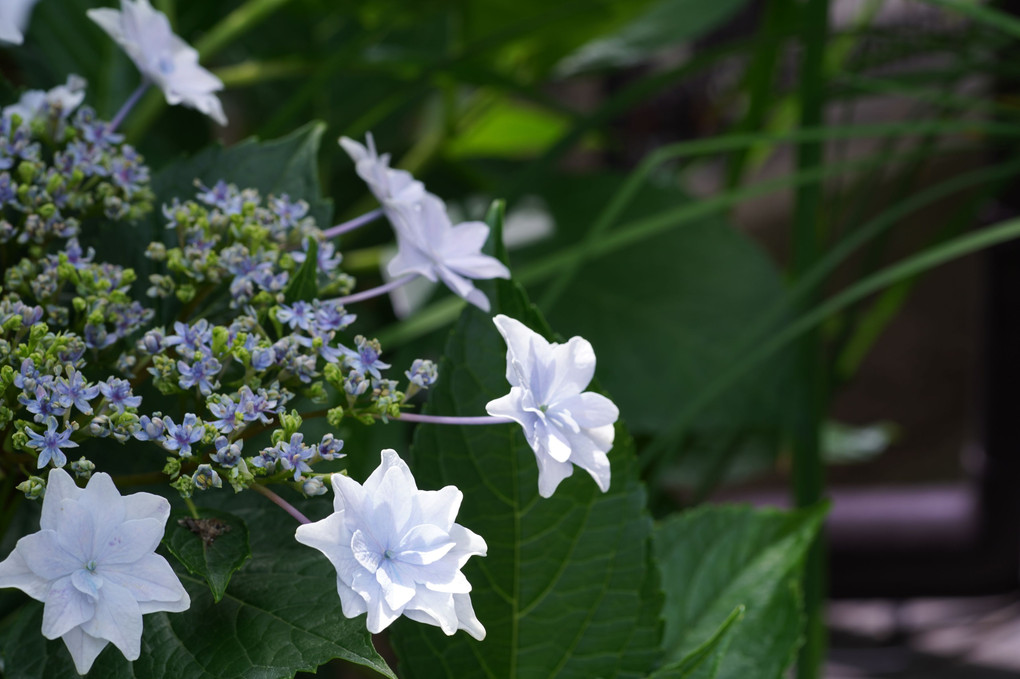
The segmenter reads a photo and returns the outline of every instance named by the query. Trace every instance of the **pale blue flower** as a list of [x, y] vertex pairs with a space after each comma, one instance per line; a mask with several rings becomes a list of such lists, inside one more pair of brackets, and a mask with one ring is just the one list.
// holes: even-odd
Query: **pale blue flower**
[[24, 432], [31, 438], [26, 445], [39, 451], [39, 456], [37, 462], [37, 468], [42, 468], [52, 461], [54, 467], [63, 467], [68, 462], [61, 448], [79, 447], [77, 443], [70, 441], [72, 431], [69, 427], [62, 432], [57, 432], [58, 421], [52, 417], [47, 420], [47, 429], [44, 433], [40, 434], [27, 427]]
[[121, 11], [105, 8], [87, 10], [87, 15], [94, 21], [122, 47], [135, 64], [143, 76], [162, 90], [169, 105], [181, 104], [198, 110], [222, 125], [228, 123], [221, 103], [214, 93], [224, 88], [221, 80], [199, 65], [197, 51], [173, 33], [166, 15], [154, 9], [147, 0], [121, 0]]
[[165, 449], [171, 451], [177, 451], [181, 457], [190, 457], [192, 453], [191, 445], [202, 440], [205, 430], [202, 424], [194, 413], [186, 413], [181, 424], [177, 425], [170, 416], [163, 417], [163, 422], [166, 431], [162, 444]]
[[596, 360], [591, 344], [580, 337], [573, 337], [566, 344], [551, 343], [519, 321], [499, 314], [492, 319], [507, 343], [507, 379], [511, 386], [510, 394], [487, 403], [486, 410], [490, 415], [511, 418], [523, 427], [526, 439], [535, 453], [539, 468], [539, 495], [549, 498], [561, 481], [572, 474], [574, 464], [590, 474], [602, 492], [606, 492], [610, 484], [610, 465], [607, 455], [613, 444], [618, 409], [607, 397], [593, 392], [584, 392], [594, 375]]
[[144, 492], [121, 497], [110, 476], [104, 473], [93, 475], [84, 490], [77, 487], [69, 474], [58, 468], [50, 471], [40, 519], [40, 531], [21, 538], [12, 553], [0, 565], [0, 587], [18, 588], [34, 599], [44, 602], [42, 633], [47, 639], [63, 638], [79, 674], [86, 674], [101, 651], [111, 642], [131, 661], [139, 657], [144, 614], [160, 611], [179, 612], [190, 607], [190, 597], [166, 560], [153, 552], [160, 543], [171, 507], [164, 498]]
[[471, 586], [460, 570], [472, 555], [485, 556], [488, 547], [481, 537], [454, 521], [464, 495], [453, 485], [434, 492], [418, 490], [411, 472], [393, 449], [381, 452], [381, 464], [362, 485], [342, 474], [333, 474], [334, 513], [320, 521], [297, 527], [296, 541], [323, 552], [337, 570], [337, 587], [344, 616], [351, 618], [367, 612], [367, 629], [378, 634], [401, 615], [416, 621], [440, 627], [447, 636], [462, 628], [475, 639], [484, 640], [485, 630], [475, 614], [470, 599]]
[[369, 340], [359, 334], [355, 339], [357, 351], [344, 347], [340, 347], [345, 355], [345, 365], [350, 369], [355, 370], [363, 375], [367, 373], [376, 378], [381, 378], [380, 369], [388, 369], [391, 365], [380, 360], [381, 348], [379, 343], [376, 339]]
[[489, 226], [483, 222], [465, 222], [456, 226], [452, 224], [442, 200], [432, 194], [428, 194], [415, 203], [405, 202], [394, 204], [391, 218], [397, 239], [398, 253], [388, 264], [387, 271], [394, 278], [411, 273], [418, 274], [433, 282], [441, 281], [457, 295], [484, 311], [490, 311], [488, 297], [474, 286], [471, 279], [510, 278], [509, 269], [496, 258], [481, 252], [489, 234]]

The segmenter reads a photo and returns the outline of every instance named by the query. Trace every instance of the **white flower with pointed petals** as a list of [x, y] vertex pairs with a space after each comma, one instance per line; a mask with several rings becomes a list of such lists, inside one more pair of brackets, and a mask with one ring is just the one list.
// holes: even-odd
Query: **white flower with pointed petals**
[[356, 172], [366, 183], [373, 194], [383, 207], [392, 222], [390, 210], [395, 203], [404, 202], [416, 202], [425, 195], [424, 185], [405, 170], [389, 168], [390, 154], [379, 155], [376, 150], [373, 136], [368, 132], [365, 146], [347, 137], [341, 137], [339, 143], [355, 163]]
[[474, 286], [470, 279], [510, 278], [509, 270], [498, 259], [480, 252], [489, 234], [489, 226], [483, 222], [475, 221], [452, 225], [442, 200], [429, 193], [421, 201], [396, 205], [394, 227], [398, 243], [398, 253], [388, 264], [388, 273], [393, 277], [415, 272], [434, 282], [440, 280], [459, 296], [485, 311], [490, 309], [488, 298]]
[[486, 634], [472, 607], [469, 594], [471, 586], [460, 570], [472, 555], [485, 556], [488, 547], [480, 536], [454, 522], [464, 495], [452, 485], [435, 492], [418, 490], [410, 470], [394, 450], [388, 449], [381, 452], [381, 464], [362, 485], [341, 474], [332, 474], [335, 513], [320, 521], [297, 527], [296, 541], [321, 551], [337, 569], [337, 587], [344, 616], [351, 618], [367, 612], [367, 629], [377, 634], [402, 615], [416, 621], [440, 627], [447, 636], [461, 629], [480, 641]]
[[139, 658], [144, 614], [158, 611], [179, 612], [191, 606], [189, 596], [166, 560], [153, 552], [162, 538], [171, 507], [165, 498], [144, 492], [121, 497], [109, 475], [102, 473], [93, 475], [84, 489], [78, 488], [65, 470], [53, 469], [49, 474], [40, 520], [41, 530], [21, 538], [12, 553], [0, 565], [0, 587], [16, 587], [44, 604], [42, 632], [47, 639], [63, 638], [79, 674], [86, 674], [103, 648], [111, 641], [130, 661]]
[[23, 43], [23, 32], [27, 26], [31, 10], [38, 0], [1, 0], [0, 5], [0, 42], [19, 44]]
[[603, 493], [610, 487], [610, 465], [607, 454], [612, 447], [618, 410], [611, 400], [600, 394], [583, 391], [593, 379], [596, 361], [590, 342], [580, 337], [573, 337], [566, 344], [551, 343], [519, 321], [499, 314], [493, 320], [507, 344], [507, 379], [511, 386], [510, 394], [487, 403], [486, 410], [490, 415], [511, 418], [523, 427], [526, 439], [535, 453], [539, 468], [539, 492], [542, 497], [550, 497], [561, 481], [572, 474], [574, 464], [588, 472]]
[[223, 126], [227, 121], [220, 101], [214, 93], [224, 88], [221, 80], [199, 65], [197, 51], [173, 33], [166, 15], [154, 9], [147, 0], [121, 0], [121, 11], [106, 8], [92, 9], [86, 13], [123, 48], [145, 78], [152, 82], [162, 90], [168, 103], [172, 105], [180, 104], [198, 110]]

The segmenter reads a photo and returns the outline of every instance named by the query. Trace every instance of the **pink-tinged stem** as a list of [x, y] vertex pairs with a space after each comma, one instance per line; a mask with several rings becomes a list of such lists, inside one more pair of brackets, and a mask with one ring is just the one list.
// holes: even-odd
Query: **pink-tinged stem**
[[386, 294], [391, 291], [409, 282], [418, 276], [418, 274], [409, 274], [385, 284], [343, 297], [335, 298], [333, 301], [337, 303], [346, 305], [352, 303], [362, 301]]
[[514, 423], [515, 421], [509, 418], [503, 417], [487, 416], [443, 416], [409, 413], [401, 413], [398, 419], [402, 421], [437, 424], [458, 425], [482, 425], [505, 424]]
[[378, 208], [356, 218], [329, 228], [323, 231], [322, 235], [328, 239], [347, 233], [372, 222], [381, 217], [384, 213], [382, 208]]
[[150, 83], [146, 80], [131, 94], [110, 122], [108, 130], [111, 133], [116, 130], [119, 125], [149, 87]]
[[250, 488], [263, 495], [280, 507], [302, 524], [308, 524], [312, 521], [309, 519], [293, 506], [281, 497], [261, 484], [253, 483]]

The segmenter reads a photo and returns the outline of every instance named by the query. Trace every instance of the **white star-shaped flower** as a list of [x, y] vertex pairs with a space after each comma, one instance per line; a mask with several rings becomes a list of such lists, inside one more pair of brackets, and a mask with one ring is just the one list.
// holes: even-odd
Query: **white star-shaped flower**
[[0, 42], [19, 44], [23, 43], [23, 32], [27, 26], [31, 10], [38, 0], [3, 0], [0, 4]]
[[367, 629], [378, 634], [402, 614], [416, 621], [440, 627], [447, 636], [461, 629], [480, 641], [486, 634], [472, 607], [469, 594], [471, 586], [460, 570], [471, 555], [485, 556], [488, 546], [480, 536], [454, 522], [464, 495], [452, 485], [435, 492], [418, 490], [410, 470], [394, 450], [388, 449], [381, 452], [381, 464], [362, 485], [341, 474], [333, 474], [334, 513], [320, 521], [297, 527], [296, 540], [322, 552], [337, 569], [337, 587], [344, 616], [351, 618], [367, 612]]
[[86, 13], [123, 48], [145, 78], [152, 82], [162, 90], [168, 103], [172, 105], [182, 104], [200, 111], [222, 125], [226, 125], [227, 121], [219, 98], [213, 93], [224, 88], [221, 80], [199, 65], [197, 51], [173, 33], [166, 15], [154, 9], [147, 0], [121, 0], [121, 11], [106, 8], [92, 9]]
[[103, 648], [111, 641], [130, 661], [139, 658], [144, 614], [158, 611], [179, 612], [190, 607], [190, 597], [166, 560], [153, 552], [162, 538], [171, 507], [165, 498], [144, 492], [121, 497], [109, 475], [102, 473], [93, 475], [84, 489], [78, 488], [65, 470], [53, 469], [49, 474], [40, 521], [41, 530], [21, 538], [12, 553], [0, 565], [0, 587], [16, 587], [44, 604], [42, 632], [47, 639], [63, 638], [79, 674], [86, 674]]
[[452, 225], [442, 200], [429, 193], [418, 202], [396, 204], [394, 230], [397, 235], [398, 253], [388, 264], [388, 273], [393, 277], [415, 272], [434, 282], [440, 280], [459, 296], [485, 311], [490, 309], [488, 298], [474, 286], [470, 279], [510, 278], [510, 271], [498, 259], [480, 252], [489, 235], [489, 226], [483, 222], [475, 221]]
[[572, 474], [574, 464], [590, 474], [603, 493], [610, 487], [610, 465], [607, 454], [612, 447], [618, 410], [611, 400], [600, 394], [584, 391], [594, 376], [596, 358], [590, 343], [581, 337], [573, 337], [566, 344], [551, 343], [519, 321], [498, 314], [493, 320], [507, 344], [507, 379], [511, 386], [510, 394], [487, 403], [486, 410], [490, 415], [509, 418], [522, 425], [527, 441], [535, 453], [539, 468], [539, 492], [542, 497], [550, 497], [561, 481]]

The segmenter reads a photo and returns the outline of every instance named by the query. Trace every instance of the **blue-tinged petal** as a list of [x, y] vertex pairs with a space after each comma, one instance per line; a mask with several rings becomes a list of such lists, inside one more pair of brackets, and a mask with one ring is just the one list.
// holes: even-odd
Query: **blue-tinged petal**
[[437, 526], [447, 533], [452, 529], [463, 499], [463, 493], [452, 484], [437, 491], [419, 491], [416, 496], [416, 503], [418, 511], [416, 519], [418, 523], [428, 523]]
[[142, 616], [138, 603], [128, 589], [108, 580], [104, 585], [102, 595], [95, 607], [95, 615], [81, 626], [83, 631], [95, 637], [107, 639], [119, 649], [128, 660], [136, 660], [140, 654], [140, 642], [143, 625]]
[[45, 599], [42, 626], [42, 634], [49, 639], [55, 639], [64, 635], [70, 630], [83, 624], [94, 618], [96, 607], [95, 598], [81, 592], [73, 583], [70, 575], [54, 581]]
[[16, 547], [25, 563], [38, 576], [51, 580], [70, 575], [74, 571], [82, 567], [88, 561], [89, 555], [68, 550], [67, 546], [57, 533], [51, 530], [44, 530], [22, 537], [18, 542]]
[[82, 631], [79, 626], [68, 631], [61, 637], [72, 657], [77, 672], [82, 675], [87, 674], [100, 653], [108, 644], [107, 640], [94, 637]]
[[[110, 581], [126, 589], [139, 603], [156, 602], [157, 606], [154, 610], [177, 612], [188, 608], [190, 601], [187, 592], [165, 558], [155, 553], [150, 553], [132, 563], [103, 564], [101, 574], [104, 580]], [[168, 609], [167, 604], [173, 605]]]
[[62, 514], [61, 505], [62, 499], [74, 500], [79, 499], [84, 490], [77, 487], [72, 477], [65, 470], [57, 468], [50, 470], [47, 480], [46, 494], [43, 499], [43, 504], [41, 512], [40, 525], [41, 529], [55, 530], [60, 523]]
[[132, 564], [147, 555], [153, 553], [162, 538], [164, 526], [155, 519], [147, 519], [126, 521], [109, 532], [106, 541], [98, 546], [97, 561], [102, 567], [111, 564]]
[[423, 524], [414, 527], [404, 535], [403, 539], [394, 551], [394, 559], [410, 564], [427, 566], [445, 557], [456, 544], [450, 537], [448, 531], [438, 526], [429, 524]]
[[549, 456], [536, 454], [536, 459], [538, 464], [539, 474], [538, 484], [540, 496], [546, 498], [551, 497], [560, 482], [571, 475], [573, 471], [573, 465], [569, 462], [560, 462], [555, 460]]
[[9, 587], [19, 589], [35, 600], [43, 601], [50, 588], [51, 578], [40, 576], [31, 569], [25, 561], [19, 546], [16, 546], [9, 556], [0, 563], [0, 589]]

